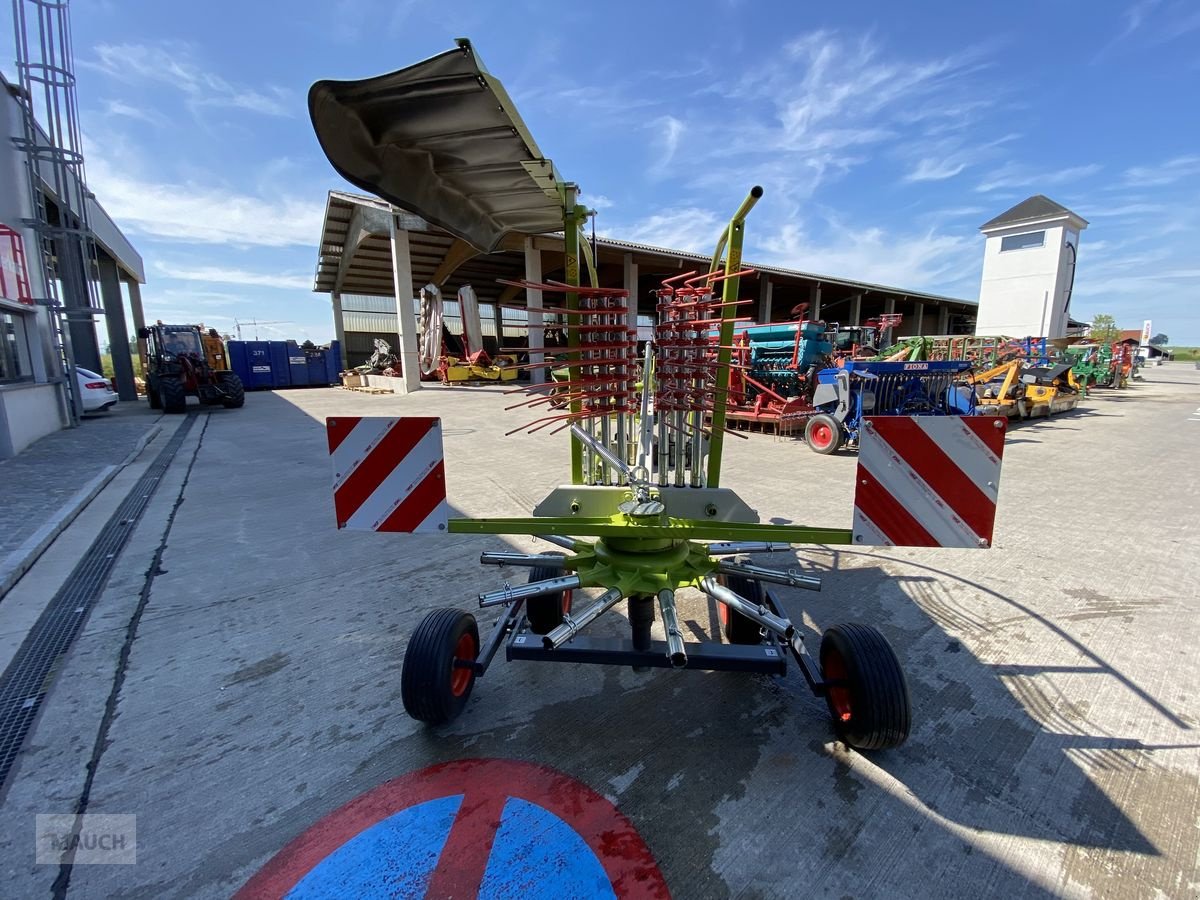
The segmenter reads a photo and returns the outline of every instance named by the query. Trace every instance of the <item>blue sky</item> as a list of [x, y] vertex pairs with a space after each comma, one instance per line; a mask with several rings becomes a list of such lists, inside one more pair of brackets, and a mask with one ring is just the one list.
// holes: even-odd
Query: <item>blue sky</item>
[[709, 251], [721, 221], [755, 182], [768, 191], [748, 227], [748, 259], [975, 299], [984, 248], [978, 225], [1032, 193], [1044, 193], [1091, 221], [1082, 239], [1072, 313], [1085, 319], [1105, 311], [1130, 328], [1149, 318], [1176, 343], [1200, 343], [1200, 7], [1191, 0], [968, 3], [959, 4], [740, 2], [562, 4], [350, 0], [176, 3], [145, 0], [99, 0], [71, 4], [89, 183], [143, 255], [148, 278], [143, 295], [149, 317], [199, 320], [231, 332], [234, 319], [290, 322], [260, 330], [263, 337], [331, 338], [328, 297], [310, 293], [326, 190], [346, 187], [324, 160], [308, 123], [305, 97], [314, 79], [355, 78], [391, 71], [451, 47], [455, 36], [470, 36], [489, 69], [504, 82], [541, 147], [601, 211], [597, 230], [618, 238]]

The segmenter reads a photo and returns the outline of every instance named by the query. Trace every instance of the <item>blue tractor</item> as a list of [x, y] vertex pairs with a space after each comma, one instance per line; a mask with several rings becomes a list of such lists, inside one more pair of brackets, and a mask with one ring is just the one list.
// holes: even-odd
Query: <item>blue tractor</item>
[[962, 383], [962, 378], [973, 366], [966, 360], [903, 362], [845, 360], [841, 367], [825, 368], [818, 372], [812, 403], [817, 412], [808, 418], [805, 429], [805, 439], [813, 451], [825, 455], [834, 453], [842, 446], [857, 448], [862, 418], [868, 415], [971, 415], [975, 413], [975, 394], [971, 385]]

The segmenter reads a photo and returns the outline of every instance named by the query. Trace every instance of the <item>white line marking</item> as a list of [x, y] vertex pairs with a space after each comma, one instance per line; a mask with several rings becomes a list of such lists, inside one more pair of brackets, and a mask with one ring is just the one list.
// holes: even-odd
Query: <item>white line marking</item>
[[868, 471], [879, 483], [934, 539], [940, 547], [976, 547], [979, 539], [947, 502], [942, 498], [872, 429], [867, 429], [860, 446], [859, 465]]
[[428, 431], [407, 456], [397, 461], [394, 468], [363, 503], [347, 520], [345, 527], [350, 530], [375, 530], [414, 490], [443, 457], [441, 429], [439, 424]]
[[400, 418], [384, 417], [363, 417], [337, 447], [331, 456], [334, 467], [334, 491], [340, 488], [366, 458], [373, 447], [378, 445], [384, 438], [401, 420]]

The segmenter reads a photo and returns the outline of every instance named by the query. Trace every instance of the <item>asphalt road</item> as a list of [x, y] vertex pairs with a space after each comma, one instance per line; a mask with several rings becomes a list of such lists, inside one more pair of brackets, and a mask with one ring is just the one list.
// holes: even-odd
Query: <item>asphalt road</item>
[[[426, 610], [449, 605], [472, 609], [471, 597], [505, 577], [476, 563], [481, 549], [506, 547], [500, 538], [351, 534], [334, 530], [323, 422], [325, 415], [442, 415], [451, 503], [471, 515], [521, 515], [568, 474], [564, 436], [502, 436], [524, 420], [496, 389], [428, 390], [410, 397], [359, 395], [335, 389], [249, 395], [244, 411], [214, 410], [191, 430], [53, 687], [3, 797], [0, 838], [4, 895], [60, 896], [156, 898], [228, 896], [308, 826], [372, 788], [433, 763], [486, 756], [552, 766], [612, 800], [640, 831], [675, 897], [1192, 897], [1200, 893], [1200, 616], [1200, 371], [1177, 363], [1152, 369], [1128, 391], [1099, 393], [1074, 413], [1014, 428], [1007, 444], [994, 549], [983, 551], [810, 548], [762, 560], [781, 564], [796, 556], [826, 579], [823, 592], [779, 591], [814, 648], [821, 629], [839, 621], [873, 622], [889, 636], [907, 669], [914, 706], [913, 737], [897, 751], [857, 754], [835, 742], [824, 706], [799, 678], [539, 665], [499, 660], [478, 683], [462, 718], [434, 730], [408, 719], [400, 703], [400, 671], [407, 639]], [[768, 520], [846, 527], [850, 519], [854, 456], [818, 457], [799, 443], [759, 436], [727, 440], [726, 481]], [[33, 863], [33, 814], [72, 811], [85, 795], [88, 811], [137, 814], [138, 861], [135, 866], [38, 866]], [[681, 616], [692, 633], [712, 629], [712, 609], [694, 597]], [[619, 633], [623, 620], [613, 615], [595, 627]], [[16, 628], [0, 603], [0, 634]], [[169, 427], [146, 450], [148, 459], [174, 430]], [[547, 549], [519, 538], [508, 546]]]

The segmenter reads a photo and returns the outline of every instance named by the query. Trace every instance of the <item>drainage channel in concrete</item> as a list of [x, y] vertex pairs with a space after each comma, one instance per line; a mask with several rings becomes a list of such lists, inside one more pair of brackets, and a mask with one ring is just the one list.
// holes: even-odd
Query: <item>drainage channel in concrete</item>
[[102, 594], [114, 567], [166, 471], [197, 419], [197, 414], [192, 412], [115, 511], [36, 622], [0, 679], [0, 791], [6, 785], [9, 774], [53, 680], [62, 659], [86, 622], [92, 607]]

